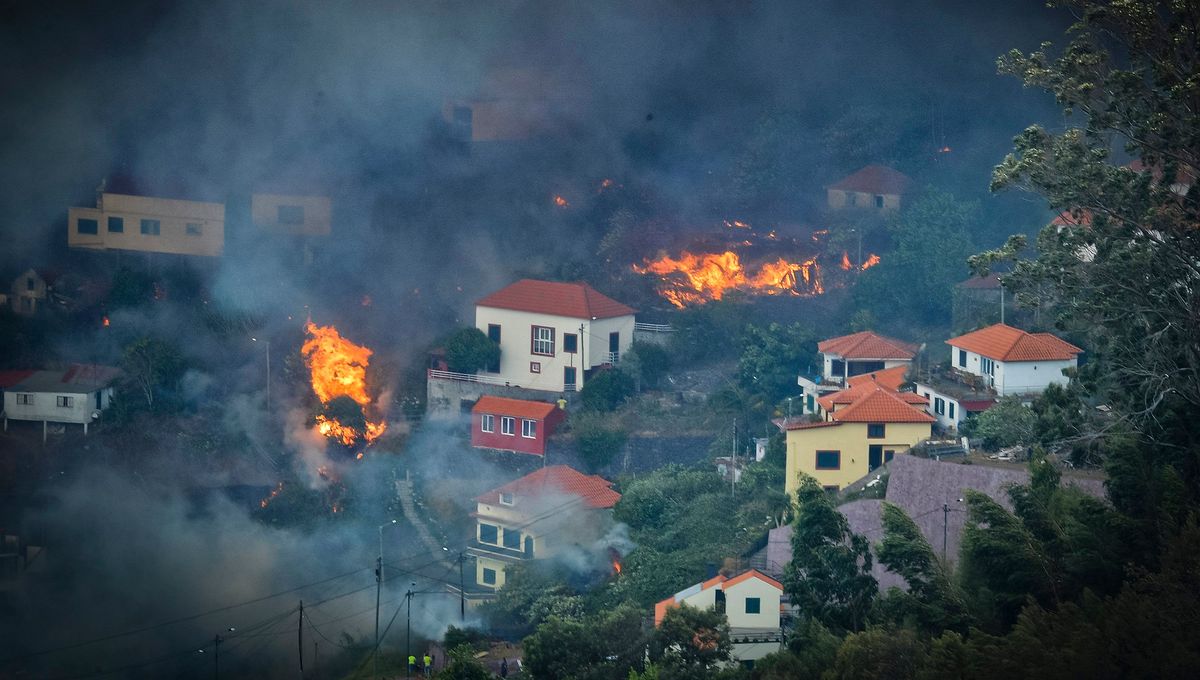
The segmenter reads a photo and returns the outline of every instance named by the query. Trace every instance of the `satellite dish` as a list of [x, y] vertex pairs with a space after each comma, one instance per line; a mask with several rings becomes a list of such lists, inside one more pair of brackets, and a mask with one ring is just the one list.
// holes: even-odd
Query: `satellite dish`
[[100, 411], [98, 410], [94, 410], [91, 415], [91, 419], [94, 420], [98, 419], [100, 416]]

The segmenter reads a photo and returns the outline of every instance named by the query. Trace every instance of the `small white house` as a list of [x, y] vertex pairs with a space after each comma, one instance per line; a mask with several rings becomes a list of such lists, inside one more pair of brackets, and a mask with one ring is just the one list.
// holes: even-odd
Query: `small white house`
[[113, 392], [112, 384], [119, 372], [115, 368], [93, 365], [75, 364], [64, 371], [33, 371], [3, 389], [3, 408], [4, 428], [7, 432], [9, 420], [38, 421], [43, 422], [43, 442], [45, 440], [49, 423], [81, 424], [86, 435], [90, 423], [110, 404]]
[[616, 365], [633, 342], [635, 310], [600, 293], [586, 283], [563, 283], [524, 279], [489, 295], [476, 303], [476, 327], [501, 347], [500, 363], [480, 372], [481, 376], [516, 387], [559, 393], [580, 390], [594, 368]]
[[909, 343], [879, 335], [869, 331], [865, 331], [828, 339], [818, 343], [818, 350], [823, 356], [823, 367], [822, 382], [845, 386], [849, 377], [911, 364], [919, 348]]
[[752, 568], [732, 578], [719, 575], [685, 589], [657, 603], [655, 607], [655, 626], [660, 625], [668, 610], [682, 603], [701, 609], [713, 609], [726, 615], [733, 644], [732, 657], [740, 662], [752, 662], [780, 650], [782, 645], [780, 604], [784, 588], [778, 581]]
[[1038, 395], [1051, 384], [1064, 385], [1069, 381], [1063, 370], [1077, 367], [1079, 355], [1083, 350], [1049, 333], [1031, 333], [1002, 324], [997, 324], [947, 340], [947, 344], [951, 346], [951, 367], [969, 383], [990, 388], [1000, 397], [1011, 395]]

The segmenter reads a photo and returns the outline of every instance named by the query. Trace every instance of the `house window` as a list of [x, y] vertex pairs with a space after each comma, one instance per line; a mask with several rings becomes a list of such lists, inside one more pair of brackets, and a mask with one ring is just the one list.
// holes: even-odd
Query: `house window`
[[532, 439], [536, 439], [537, 435], [537, 421], [528, 419], [522, 419], [522, 437]]
[[514, 505], [514, 497], [512, 493], [500, 492], [499, 495], [499, 501], [501, 505], [505, 505], [510, 506]]
[[761, 612], [761, 599], [756, 597], [748, 597], [745, 601], [745, 614], [757, 614]]
[[981, 369], [983, 374], [988, 375], [994, 375], [995, 369], [995, 362], [989, 358], [983, 357], [981, 360]]
[[32, 291], [36, 290], [36, 282], [33, 277], [29, 277], [26, 281], [26, 287], [28, 291]]
[[965, 368], [967, 364], [967, 354], [965, 350], [958, 350], [958, 365]]
[[494, 416], [491, 414], [484, 414], [481, 418], [481, 431], [485, 433], [494, 433]]
[[563, 349], [565, 353], [577, 353], [578, 335], [571, 333], [565, 333], [563, 337]]
[[200, 236], [202, 232], [202, 225], [198, 223], [187, 223], [185, 229], [186, 235], [193, 236]]
[[489, 524], [481, 523], [479, 525], [479, 538], [480, 542], [494, 545], [499, 543], [498, 534], [498, 527]]
[[884, 208], [884, 195], [875, 195], [874, 198], [875, 208]]
[[16, 396], [16, 403], [19, 405], [34, 405], [34, 395], [26, 393], [17, 393]]
[[514, 550], [520, 550], [521, 546], [521, 537], [519, 531], [505, 528], [503, 534], [503, 547]]
[[507, 416], [501, 416], [501, 430], [502, 434], [511, 436], [515, 434], [515, 418]]
[[876, 439], [885, 437], [885, 424], [879, 423], [871, 423], [867, 425], [867, 437], [869, 438]]
[[81, 234], [98, 234], [98, 221], [94, 219], [79, 218], [77, 222], [77, 231]]
[[955, 403], [950, 401], [948, 405], [949, 407], [949, 415], [948, 413], [950, 419], [954, 419], [956, 414]]
[[140, 232], [144, 235], [160, 235], [161, 224], [159, 220], [143, 219], [140, 222]]
[[816, 451], [816, 470], [836, 470], [840, 469], [840, 451], [819, 451]]
[[107, 227], [109, 232], [114, 233], [123, 233], [124, 229], [123, 218], [111, 216], [107, 218]]
[[841, 488], [837, 485], [825, 485], [821, 488], [826, 492], [830, 492], [837, 493]]
[[278, 222], [283, 225], [303, 225], [305, 218], [303, 206], [291, 205], [280, 205], [278, 208]]
[[852, 192], [846, 192], [846, 205], [852, 207], [856, 206], [857, 202], [857, 195]]
[[489, 585], [495, 585], [497, 578], [497, 574], [494, 569], [486, 568], [482, 568], [482, 579], [484, 584]]
[[934, 399], [934, 410], [937, 415], [945, 415], [945, 400], [939, 397]]
[[884, 455], [884, 461], [885, 463], [889, 462], [893, 460], [895, 455], [895, 450], [885, 450]]
[[[488, 324], [487, 331], [488, 338], [497, 345], [501, 345], [501, 326], [497, 324]], [[488, 373], [500, 373], [500, 361], [498, 357], [495, 361], [489, 364], [485, 369]]]
[[530, 373], [540, 374], [541, 370], [541, 362], [530, 362]]
[[73, 398], [69, 396], [57, 396], [56, 401], [58, 407], [68, 408], [72, 408], [73, 404]]
[[540, 326], [532, 326], [532, 353], [536, 355], [554, 356], [554, 341], [555, 331], [553, 328]]

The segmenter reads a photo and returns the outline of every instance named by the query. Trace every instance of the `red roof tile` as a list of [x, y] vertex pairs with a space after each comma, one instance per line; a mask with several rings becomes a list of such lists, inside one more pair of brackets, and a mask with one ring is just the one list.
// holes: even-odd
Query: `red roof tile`
[[818, 350], [825, 354], [835, 354], [848, 359], [899, 359], [908, 360], [914, 357], [918, 347], [912, 344], [879, 335], [869, 331], [864, 331], [825, 340], [818, 344]]
[[613, 483], [597, 475], [585, 475], [565, 465], [556, 465], [542, 468], [521, 478], [476, 497], [477, 501], [493, 505], [498, 504], [500, 493], [510, 493], [516, 496], [531, 498], [553, 495], [574, 495], [579, 497], [587, 507], [598, 508], [612, 508], [622, 496], [611, 488]]
[[847, 382], [850, 387], [862, 384], [877, 384], [898, 393], [900, 388], [906, 381], [906, 377], [909, 366], [901, 365], [890, 368], [850, 377]]
[[558, 407], [554, 404], [544, 402], [515, 399], [486, 395], [480, 398], [472, 409], [472, 413], [486, 413], [542, 420]]
[[634, 314], [635, 310], [600, 293], [586, 283], [565, 283], [523, 279], [479, 300], [476, 304], [480, 306], [531, 312], [581, 319], [603, 319]]
[[836, 405], [852, 404], [868, 394], [878, 389], [883, 389], [892, 393], [906, 403], [924, 405], [928, 404], [928, 400], [914, 392], [900, 392], [882, 383], [867, 381], [854, 384], [844, 390], [827, 395], [818, 399], [821, 408], [828, 412], [833, 412]]
[[930, 423], [934, 421], [933, 417], [909, 404], [897, 394], [877, 386], [873, 391], [867, 393], [848, 406], [831, 414], [833, 420], [840, 423], [855, 422], [880, 423]]
[[827, 187], [829, 189], [877, 194], [904, 194], [911, 188], [912, 180], [902, 173], [886, 166], [874, 164], [867, 166]]
[[784, 425], [784, 429], [788, 431], [795, 430], [803, 430], [826, 427], [831, 427], [839, 425], [841, 423], [825, 421], [820, 421], [816, 422], [799, 422]]
[[8, 371], [0, 371], [0, 389], [5, 389], [20, 383], [35, 373], [35, 370], [10, 370]]
[[1093, 220], [1092, 212], [1088, 210], [1079, 210], [1077, 211], [1062, 211], [1052, 220], [1051, 225], [1062, 227], [1073, 227], [1077, 226], [1090, 227]]
[[1083, 350], [1049, 333], [1031, 333], [1002, 324], [997, 324], [947, 340], [947, 344], [997, 361], [1038, 361], [1069, 360], [1074, 358]]

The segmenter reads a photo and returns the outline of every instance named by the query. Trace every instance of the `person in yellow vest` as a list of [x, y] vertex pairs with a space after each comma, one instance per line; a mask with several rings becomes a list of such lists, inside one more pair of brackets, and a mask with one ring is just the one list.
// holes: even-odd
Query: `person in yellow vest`
[[408, 675], [410, 675], [414, 672], [416, 665], [416, 656], [410, 654], [408, 657]]
[[431, 676], [433, 664], [433, 660], [429, 654], [425, 653], [423, 656], [423, 660], [424, 674], [427, 678]]

